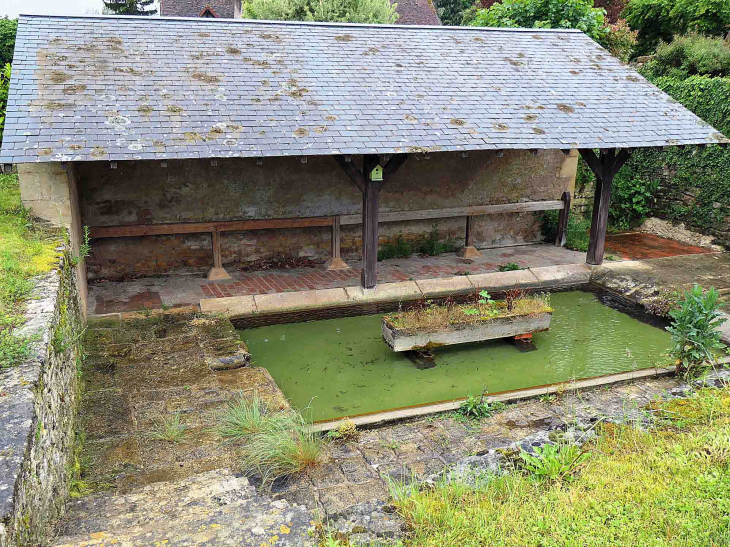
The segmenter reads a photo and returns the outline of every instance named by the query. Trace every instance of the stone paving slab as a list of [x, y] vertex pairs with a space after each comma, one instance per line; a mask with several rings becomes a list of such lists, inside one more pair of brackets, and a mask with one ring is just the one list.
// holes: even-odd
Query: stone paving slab
[[585, 264], [574, 264], [570, 265], [561, 265], [535, 268], [531, 268], [530, 271], [536, 278], [540, 287], [554, 287], [558, 285], [572, 285], [585, 284], [589, 282], [591, 273], [591, 267]]

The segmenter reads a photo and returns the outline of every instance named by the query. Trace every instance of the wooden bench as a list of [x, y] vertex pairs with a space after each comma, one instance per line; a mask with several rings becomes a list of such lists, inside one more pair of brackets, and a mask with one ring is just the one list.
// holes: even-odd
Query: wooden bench
[[[94, 227], [90, 228], [90, 237], [94, 239], [103, 238], [131, 237], [204, 233], [211, 233], [213, 265], [208, 274], [208, 280], [223, 280], [232, 278], [223, 267], [219, 234], [223, 232], [255, 230], [330, 226], [332, 230], [331, 241], [331, 256], [324, 267], [328, 269], [348, 269], [347, 265], [340, 257], [340, 230], [342, 225], [354, 225], [362, 223], [362, 215], [344, 215], [340, 216], [274, 219], [261, 219], [238, 221], [202, 222]], [[473, 206], [441, 209], [380, 212], [379, 222], [392, 222], [460, 217], [466, 217], [465, 247], [458, 254], [463, 257], [474, 257], [482, 255], [474, 246], [474, 217], [484, 215], [504, 213], [517, 213], [556, 210], [560, 210], [558, 232], [555, 245], [564, 246], [571, 199], [570, 192], [564, 192], [561, 200], [515, 203], [509, 204]]]

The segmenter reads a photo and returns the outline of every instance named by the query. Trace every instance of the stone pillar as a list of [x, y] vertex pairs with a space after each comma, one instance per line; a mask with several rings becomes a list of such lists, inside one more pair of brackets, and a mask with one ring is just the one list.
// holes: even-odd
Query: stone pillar
[[[31, 214], [56, 226], [68, 229], [72, 252], [78, 255], [84, 236], [78, 196], [76, 173], [74, 164], [48, 163], [34, 163], [30, 164], [17, 164], [22, 205], [31, 210]], [[77, 284], [84, 319], [87, 313], [87, 282], [85, 261], [81, 260], [76, 268]]]

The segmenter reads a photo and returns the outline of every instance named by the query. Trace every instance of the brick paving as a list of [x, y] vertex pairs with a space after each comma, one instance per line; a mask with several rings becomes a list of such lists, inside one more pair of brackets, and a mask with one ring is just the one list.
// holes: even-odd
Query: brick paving
[[[196, 305], [203, 299], [346, 287], [360, 284], [361, 261], [349, 261], [350, 270], [326, 271], [320, 267], [283, 270], [249, 271], [244, 272], [235, 269], [235, 265], [225, 266], [232, 277], [230, 281], [208, 282], [203, 275], [175, 275], [153, 278], [143, 278], [122, 282], [98, 282], [91, 286], [89, 292], [90, 312], [96, 314]], [[585, 254], [545, 244], [483, 249], [481, 258], [463, 259], [451, 253], [433, 257], [413, 256], [407, 259], [392, 259], [380, 262], [378, 266], [378, 283], [386, 283], [494, 272], [504, 263], [515, 263], [524, 268], [585, 263]], [[614, 254], [617, 259], [645, 259], [711, 252], [709, 249], [688, 245], [649, 234], [627, 233], [607, 236], [607, 254]]]

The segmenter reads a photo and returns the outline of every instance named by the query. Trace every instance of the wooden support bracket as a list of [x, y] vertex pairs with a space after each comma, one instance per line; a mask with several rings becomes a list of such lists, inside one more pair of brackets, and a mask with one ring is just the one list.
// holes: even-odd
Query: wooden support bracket
[[222, 262], [222, 257], [220, 243], [220, 235], [218, 231], [211, 232], [212, 240], [213, 261], [213, 265], [206, 278], [210, 281], [228, 280], [232, 278], [223, 267]]
[[482, 253], [475, 248], [474, 243], [474, 224], [475, 220], [473, 215], [468, 215], [466, 218], [466, 225], [465, 246], [456, 254], [462, 258], [478, 258], [482, 256]]
[[325, 264], [325, 270], [340, 270], [349, 269], [349, 266], [341, 259], [340, 252], [340, 218], [338, 215], [334, 220], [332, 227], [331, 244], [331, 257]]

